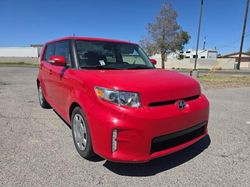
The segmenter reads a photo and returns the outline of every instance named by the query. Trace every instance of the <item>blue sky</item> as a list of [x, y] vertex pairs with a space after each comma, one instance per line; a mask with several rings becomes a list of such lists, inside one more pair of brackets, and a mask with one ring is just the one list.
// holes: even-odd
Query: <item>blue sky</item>
[[[43, 43], [49, 40], [74, 34], [81, 36], [102, 37], [128, 40], [138, 42], [147, 32], [146, 27], [149, 22], [153, 22], [160, 9], [161, 4], [167, 1], [161, 0], [59, 0], [0, 0], [0, 46], [28, 46], [32, 43]], [[201, 35], [201, 41], [200, 45], [202, 48], [203, 39], [206, 35], [207, 41], [207, 48], [217, 48], [221, 54], [228, 52], [238, 51], [241, 37], [245, 5], [245, 0], [204, 0], [204, 12]], [[200, 0], [169, 0], [179, 15], [177, 20], [184, 30], [189, 32], [191, 36], [190, 42], [186, 45], [186, 49], [195, 47], [196, 43], [198, 21]], [[250, 49], [250, 34], [249, 17], [247, 26], [244, 50]]]

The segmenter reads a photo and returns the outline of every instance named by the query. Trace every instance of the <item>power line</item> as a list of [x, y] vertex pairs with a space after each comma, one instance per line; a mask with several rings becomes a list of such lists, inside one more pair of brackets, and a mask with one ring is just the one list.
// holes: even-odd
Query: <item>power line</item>
[[[215, 46], [224, 47], [229, 47], [233, 45], [237, 45], [235, 44], [239, 45], [237, 44], [242, 40], [238, 39], [233, 41], [232, 41], [225, 44], [219, 44]], [[248, 38], [250, 35], [250, 33], [249, 33], [245, 35], [245, 38]]]

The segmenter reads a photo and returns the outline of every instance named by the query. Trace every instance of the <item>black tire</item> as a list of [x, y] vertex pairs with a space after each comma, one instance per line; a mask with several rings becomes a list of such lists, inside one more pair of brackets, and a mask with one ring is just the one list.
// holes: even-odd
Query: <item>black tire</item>
[[41, 107], [47, 109], [51, 108], [51, 107], [47, 101], [46, 100], [44, 96], [42, 88], [40, 84], [38, 82], [38, 87], [37, 85], [38, 91], [38, 96], [39, 102]]
[[[77, 151], [80, 155], [82, 157], [89, 160], [95, 156], [94, 151], [93, 153], [92, 143], [89, 126], [84, 113], [83, 112], [80, 107], [75, 107], [71, 115], [71, 126], [73, 139], [75, 147]], [[86, 144], [82, 143], [78, 141], [76, 136], [77, 132], [75, 132], [80, 130], [76, 128], [80, 125], [78, 124], [77, 123], [77, 117], [79, 121], [83, 120], [79, 123], [86, 127], [85, 132], [86, 133], [83, 139], [81, 139], [82, 141], [86, 140]], [[79, 147], [79, 144], [83, 146], [83, 149], [79, 148], [82, 146]], [[79, 119], [78, 117], [82, 116]], [[79, 134], [81, 134], [80, 132]]]

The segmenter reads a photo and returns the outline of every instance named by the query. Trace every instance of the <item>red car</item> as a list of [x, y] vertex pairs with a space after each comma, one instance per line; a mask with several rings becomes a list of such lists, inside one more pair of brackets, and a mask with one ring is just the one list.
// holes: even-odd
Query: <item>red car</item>
[[137, 44], [129, 42], [109, 39], [78, 37], [67, 37], [46, 43], [41, 56], [37, 81], [39, 100], [41, 107], [46, 108], [52, 107], [71, 127], [75, 147], [81, 156], [88, 159], [96, 154], [106, 159], [116, 162], [143, 162], [175, 152], [191, 145], [207, 135], [207, 127], [209, 112], [209, 103], [207, 99], [202, 93], [198, 82], [188, 76], [175, 72], [154, 68], [155, 60], [150, 60], [143, 50]]

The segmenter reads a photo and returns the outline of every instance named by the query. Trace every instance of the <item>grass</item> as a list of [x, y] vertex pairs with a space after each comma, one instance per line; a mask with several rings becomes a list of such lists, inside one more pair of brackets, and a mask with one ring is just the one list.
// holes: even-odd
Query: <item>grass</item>
[[250, 76], [246, 76], [234, 75], [228, 76], [204, 75], [199, 77], [199, 80], [205, 89], [214, 89], [231, 88], [248, 87], [250, 87]]
[[0, 62], [0, 67], [38, 67], [38, 64], [23, 62]]

